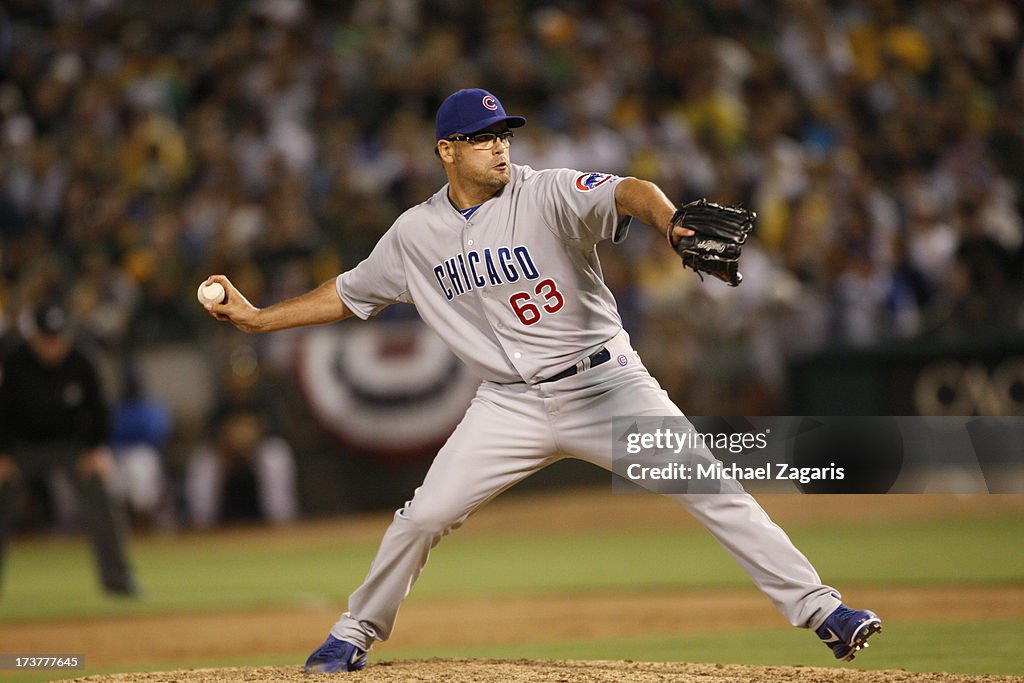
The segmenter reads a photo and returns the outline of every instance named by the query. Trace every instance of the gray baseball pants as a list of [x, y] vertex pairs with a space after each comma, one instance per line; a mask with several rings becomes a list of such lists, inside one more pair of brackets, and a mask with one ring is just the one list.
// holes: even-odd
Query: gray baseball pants
[[[473, 512], [506, 489], [563, 457], [575, 457], [612, 471], [612, 418], [618, 416], [683, 416], [642, 364], [623, 330], [605, 345], [611, 353], [611, 361], [559, 381], [535, 385], [483, 383], [460, 424], [435, 458], [423, 482], [409, 502], [395, 514], [364, 582], [349, 598], [348, 609], [331, 629], [331, 635], [368, 650], [374, 641], [389, 639], [400, 607], [426, 563], [430, 550], [447, 534], [460, 526]], [[702, 495], [688, 494], [671, 495], [708, 529], [793, 626], [817, 628], [840, 603], [839, 591], [822, 584], [813, 566], [748, 493]]]

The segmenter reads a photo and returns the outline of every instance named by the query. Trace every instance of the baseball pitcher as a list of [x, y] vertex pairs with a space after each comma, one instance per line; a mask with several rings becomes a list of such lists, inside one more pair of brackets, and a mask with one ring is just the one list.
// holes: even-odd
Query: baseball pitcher
[[[537, 170], [511, 163], [512, 130], [527, 123], [523, 117], [507, 115], [497, 97], [481, 89], [463, 89], [449, 96], [437, 111], [435, 149], [449, 182], [426, 201], [402, 213], [364, 261], [308, 293], [265, 308], [256, 308], [221, 274], [207, 279], [224, 285], [227, 301], [205, 305], [211, 315], [251, 333], [336, 322], [352, 316], [367, 319], [395, 302], [415, 304], [421, 317], [483, 381], [465, 416], [436, 457], [420, 487], [394, 517], [363, 584], [349, 597], [348, 608], [305, 664], [307, 673], [363, 669], [373, 642], [390, 637], [400, 606], [424, 566], [430, 550], [481, 506], [511, 486], [561, 458], [576, 457], [611, 471], [613, 416], [683, 416], [642, 363], [622, 325], [613, 297], [603, 280], [596, 247], [602, 240], [623, 241], [632, 216], [662, 232], [686, 266], [738, 286], [738, 258], [755, 219], [751, 211], [699, 201], [677, 208], [656, 185], [643, 180], [567, 169]], [[712, 533], [793, 626], [815, 629], [837, 658], [849, 660], [882, 625], [875, 613], [847, 608], [834, 588], [823, 584], [814, 568], [750, 495], [742, 492], [716, 495], [677, 494], [673, 496]]]

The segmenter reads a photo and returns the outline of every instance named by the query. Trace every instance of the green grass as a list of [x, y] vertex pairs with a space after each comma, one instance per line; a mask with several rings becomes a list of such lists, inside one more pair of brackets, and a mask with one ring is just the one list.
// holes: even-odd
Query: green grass
[[791, 534], [794, 540], [813, 562], [823, 576], [838, 577], [835, 582], [929, 585], [957, 583], [1000, 584], [1021, 583], [1024, 579], [1024, 517], [1008, 516], [995, 518], [945, 520], [940, 523], [919, 521], [910, 523], [890, 522], [886, 524], [837, 532], [838, 538], [830, 531], [808, 531]]
[[[419, 597], [450, 597], [454, 595], [603, 591], [613, 589], [631, 590], [749, 586], [749, 579], [709, 535], [700, 530], [674, 534], [657, 533], [611, 534], [596, 532], [535, 538], [497, 538], [447, 541], [431, 556], [430, 565], [415, 589]], [[838, 585], [874, 583], [883, 584], [937, 585], [958, 583], [1005, 584], [1024, 583], [1024, 518], [1011, 517], [942, 523], [899, 522], [821, 530], [804, 529], [790, 534], [797, 546], [810, 558], [826, 581]]]
[[[140, 601], [109, 600], [99, 593], [87, 544], [81, 539], [16, 543], [10, 548], [0, 620], [32, 620], [124, 614], [231, 610], [342, 602], [364, 576], [377, 546], [377, 542], [331, 542], [327, 539], [277, 545], [285, 530], [270, 535], [271, 542], [229, 540], [220, 544], [216, 536], [143, 537], [133, 545], [133, 554], [146, 594]], [[749, 579], [705, 531], [614, 533], [595, 532], [564, 534], [554, 530], [546, 536], [523, 537], [514, 535], [446, 539], [436, 551], [415, 590], [419, 600], [575, 592], [631, 591], [749, 586]], [[836, 586], [865, 585], [1021, 584], [1024, 578], [1024, 520], [1019, 516], [930, 523], [917, 521], [843, 527], [830, 530], [803, 529], [790, 533], [799, 548], [810, 558], [825, 581]]]
[[[9, 547], [0, 620], [8, 622], [141, 614], [234, 611], [310, 604], [342, 606], [349, 591], [361, 583], [379, 540], [337, 540], [281, 531], [231, 535], [216, 534], [137, 538], [131, 551], [146, 593], [139, 601], [110, 600], [99, 593], [89, 550], [85, 539], [17, 541]], [[624, 592], [749, 587], [749, 580], [706, 532], [688, 527], [674, 533], [639, 529], [634, 533], [592, 531], [567, 533], [555, 527], [543, 534], [524, 535], [512, 529], [495, 535], [457, 534], [440, 544], [414, 593], [419, 602], [473, 597]], [[891, 520], [881, 523], [839, 525], [825, 529], [791, 524], [790, 534], [828, 583], [841, 587], [863, 586], [1024, 585], [1024, 519], [1018, 514], [931, 522]], [[424, 650], [381, 647], [378, 659], [435, 656], [713, 661], [735, 663], [828, 665], [814, 637], [788, 629], [751, 632], [551, 642], [540, 633], [535, 643]], [[1023, 674], [1024, 621], [998, 621], [982, 623], [888, 624], [876, 647], [855, 662], [868, 668], [904, 668], [917, 671]], [[233, 660], [160, 662], [148, 670], [188, 667], [299, 663], [307, 652]], [[3, 671], [2, 680], [35, 681], [74, 677], [51, 673], [9, 676]]]
[[9, 553], [5, 591], [0, 607], [0, 620], [39, 620], [124, 614], [238, 610], [344, 600], [348, 590], [362, 580], [377, 543], [349, 543], [326, 549], [313, 544], [295, 549], [275, 548], [276, 542], [242, 546], [232, 543], [222, 546], [189, 536], [138, 539], [132, 546], [132, 557], [145, 592], [141, 601], [108, 599], [99, 592], [91, 555], [84, 539], [16, 544]]

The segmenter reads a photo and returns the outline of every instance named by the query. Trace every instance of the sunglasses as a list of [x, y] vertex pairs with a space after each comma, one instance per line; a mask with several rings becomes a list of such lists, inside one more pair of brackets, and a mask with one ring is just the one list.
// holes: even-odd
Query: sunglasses
[[514, 136], [512, 131], [505, 131], [500, 133], [487, 132], [470, 135], [453, 135], [443, 139], [453, 142], [462, 141], [469, 142], [474, 149], [481, 150], [491, 150], [498, 139], [505, 145], [509, 145]]

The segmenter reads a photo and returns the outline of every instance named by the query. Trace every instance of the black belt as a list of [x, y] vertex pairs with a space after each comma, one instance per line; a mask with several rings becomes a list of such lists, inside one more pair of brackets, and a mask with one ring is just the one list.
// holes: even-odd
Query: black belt
[[607, 348], [603, 347], [587, 358], [550, 377], [539, 381], [537, 384], [556, 381], [573, 376], [585, 370], [602, 364], [610, 360], [611, 355]]

